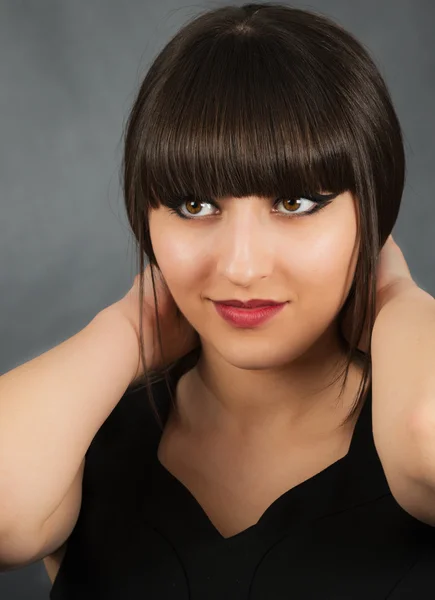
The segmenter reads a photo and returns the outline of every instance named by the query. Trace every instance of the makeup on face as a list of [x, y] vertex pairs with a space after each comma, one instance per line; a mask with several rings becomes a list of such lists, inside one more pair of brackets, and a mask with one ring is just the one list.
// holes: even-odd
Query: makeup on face
[[[318, 212], [327, 206], [338, 195], [337, 193], [325, 194], [312, 194], [307, 193], [293, 197], [280, 197], [274, 200], [274, 208], [281, 204], [285, 209], [284, 211], [274, 210], [275, 213], [286, 218], [296, 219], [310, 216]], [[188, 220], [202, 220], [210, 218], [210, 216], [199, 215], [199, 213], [183, 212], [183, 210], [188, 203], [193, 203], [199, 205], [207, 205], [216, 209], [219, 206], [215, 198], [198, 198], [194, 195], [185, 195], [169, 199], [165, 202], [165, 206], [169, 209], [170, 213], [174, 214], [183, 219]], [[313, 205], [306, 210], [298, 211], [301, 207], [306, 206], [306, 203]], [[289, 210], [289, 205], [295, 202], [299, 203], [294, 206], [295, 210]]]
[[232, 325], [239, 328], [251, 328], [256, 327], [270, 320], [284, 308], [287, 302], [276, 304], [250, 308], [244, 307], [238, 307], [217, 302], [213, 302], [218, 314], [226, 321]]

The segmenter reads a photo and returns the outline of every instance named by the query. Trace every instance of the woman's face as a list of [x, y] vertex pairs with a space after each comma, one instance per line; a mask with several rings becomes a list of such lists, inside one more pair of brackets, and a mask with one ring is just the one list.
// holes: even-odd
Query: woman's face
[[[326, 332], [341, 309], [351, 287], [357, 260], [357, 202], [349, 191], [337, 196], [318, 213], [308, 214], [315, 204], [301, 196], [300, 203], [290, 199], [263, 198], [256, 196], [219, 198], [212, 204], [187, 199], [180, 207], [181, 213], [191, 218], [185, 220], [164, 206], [151, 211], [149, 218], [151, 240], [157, 262], [179, 309], [198, 333], [204, 349], [219, 353], [224, 360], [239, 368], [254, 370], [285, 366], [302, 356]], [[270, 320], [255, 328], [237, 328], [227, 322], [217, 312], [212, 301], [231, 299], [247, 300], [256, 298], [287, 302], [286, 306]]]

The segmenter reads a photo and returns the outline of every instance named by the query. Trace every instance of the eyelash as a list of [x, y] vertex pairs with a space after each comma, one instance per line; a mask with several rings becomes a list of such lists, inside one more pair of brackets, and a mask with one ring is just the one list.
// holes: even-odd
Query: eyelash
[[[280, 213], [285, 218], [296, 219], [312, 215], [318, 212], [330, 204], [337, 194], [324, 195], [312, 194], [314, 195], [307, 194], [296, 197], [296, 199], [302, 199], [317, 203], [313, 208], [300, 214], [290, 213], [287, 215]], [[188, 220], [202, 220], [210, 217], [205, 217], [187, 216], [180, 210], [182, 205], [189, 200], [195, 199], [189, 196], [185, 196], [180, 198], [176, 198], [168, 201], [167, 204], [170, 213], [175, 214], [181, 218]], [[287, 199], [292, 199], [294, 198], [281, 197], [275, 201], [274, 206]], [[217, 208], [218, 208], [214, 202], [204, 200], [199, 203], [209, 204]]]

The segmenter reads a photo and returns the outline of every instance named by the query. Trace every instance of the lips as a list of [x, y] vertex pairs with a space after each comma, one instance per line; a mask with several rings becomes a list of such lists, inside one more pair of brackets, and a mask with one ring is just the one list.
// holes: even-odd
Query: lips
[[271, 305], [258, 307], [254, 308], [238, 307], [218, 302], [214, 302], [216, 310], [223, 319], [235, 327], [248, 328], [256, 327], [270, 320], [273, 316], [277, 314], [284, 308], [286, 304], [285, 302]]
[[236, 300], [226, 300], [224, 301], [216, 301], [217, 305], [218, 304], [240, 308], [258, 308], [270, 306], [276, 306], [282, 304], [282, 303], [271, 300], [252, 300], [245, 302], [240, 301]]

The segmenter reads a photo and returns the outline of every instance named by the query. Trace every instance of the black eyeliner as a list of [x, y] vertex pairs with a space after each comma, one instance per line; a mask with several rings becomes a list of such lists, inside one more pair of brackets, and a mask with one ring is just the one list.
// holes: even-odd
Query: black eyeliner
[[[331, 194], [302, 194], [294, 197], [298, 199], [303, 198], [314, 202], [317, 204], [312, 209], [300, 214], [294, 214], [294, 216], [289, 217], [286, 215], [282, 215], [288, 218], [301, 218], [317, 212], [331, 203], [334, 198], [338, 196], [338, 193], [333, 193]], [[183, 203], [191, 199], [209, 204], [217, 208], [218, 207], [211, 198], [202, 199], [196, 198], [190, 195], [170, 198], [164, 203], [171, 213], [175, 214], [181, 218], [188, 220], [195, 220], [195, 216], [188, 217], [182, 213], [180, 209]], [[274, 205], [285, 199], [290, 198], [290, 196], [280, 196], [275, 200]], [[201, 220], [200, 216], [197, 220]]]
[[333, 199], [339, 195], [338, 193], [333, 193], [331, 194], [319, 194], [301, 195], [301, 197], [309, 199], [311, 199], [314, 201], [319, 201], [319, 202], [332, 200]]

